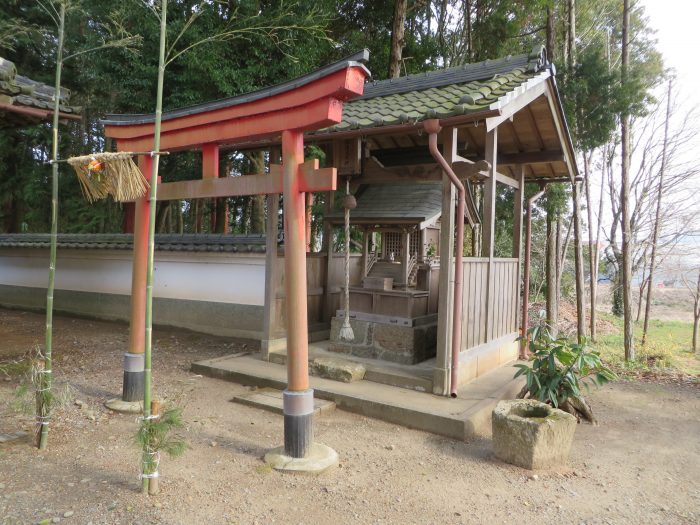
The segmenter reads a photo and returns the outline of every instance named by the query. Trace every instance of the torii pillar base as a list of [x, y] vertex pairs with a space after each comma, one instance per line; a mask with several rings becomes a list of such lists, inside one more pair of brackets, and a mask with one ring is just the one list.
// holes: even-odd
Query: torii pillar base
[[339, 459], [337, 452], [331, 448], [320, 443], [313, 443], [310, 448], [306, 456], [302, 458], [296, 458], [286, 455], [283, 446], [272, 450], [265, 455], [265, 462], [271, 467], [276, 470], [284, 472], [290, 472], [310, 474], [319, 474], [338, 465]]

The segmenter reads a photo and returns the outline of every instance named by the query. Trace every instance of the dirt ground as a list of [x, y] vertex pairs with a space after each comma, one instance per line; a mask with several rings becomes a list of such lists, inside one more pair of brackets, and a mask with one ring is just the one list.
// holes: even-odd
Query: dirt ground
[[[122, 353], [126, 346], [128, 327], [122, 324], [57, 317], [54, 368], [59, 383], [74, 388], [70, 401], [51, 426], [49, 450], [40, 452], [26, 444], [0, 446], [0, 522], [4, 525], [24, 523], [109, 524], [275, 524], [418, 523], [422, 524], [507, 523], [698, 523], [700, 519], [700, 438], [700, 391], [696, 385], [683, 386], [648, 383], [616, 383], [589, 395], [601, 426], [579, 425], [568, 469], [532, 473], [495, 460], [488, 435], [463, 443], [337, 410], [316, 420], [316, 438], [339, 451], [341, 466], [318, 477], [288, 475], [270, 471], [260, 459], [265, 451], [282, 443], [282, 416], [230, 403], [233, 394], [246, 389], [239, 385], [197, 376], [189, 371], [190, 362], [244, 349], [226, 340], [173, 330], [155, 331], [154, 380], [158, 397], [182, 404], [187, 424], [183, 434], [191, 449], [176, 460], [163, 459], [160, 496], [146, 497], [140, 493], [138, 452], [132, 440], [137, 427], [135, 417], [111, 413], [102, 407], [105, 400], [120, 394]], [[43, 315], [0, 310], [0, 359], [23, 353], [43, 338]], [[0, 433], [31, 428], [31, 420], [12, 409], [18, 378], [0, 379]]]

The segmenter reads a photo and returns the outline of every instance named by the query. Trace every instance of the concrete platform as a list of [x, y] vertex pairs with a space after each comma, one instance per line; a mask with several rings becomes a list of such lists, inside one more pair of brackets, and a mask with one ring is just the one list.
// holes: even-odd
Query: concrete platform
[[[512, 366], [505, 365], [477, 379], [460, 389], [457, 400], [364, 380], [351, 383], [344, 383], [312, 376], [310, 382], [317, 398], [333, 401], [338, 408], [401, 425], [461, 440], [490, 431], [491, 412], [499, 400], [514, 398], [524, 382], [522, 378], [512, 380], [515, 370]], [[262, 361], [256, 354], [237, 357], [223, 357], [197, 362], [192, 365], [192, 372], [241, 384], [283, 390], [286, 386], [286, 367], [278, 364]]]
[[[231, 401], [237, 403], [273, 412], [279, 414], [283, 414], [283, 398], [281, 390], [269, 388], [260, 389], [234, 396]], [[314, 398], [314, 416], [319, 416], [334, 411], [336, 406], [334, 402], [322, 399]]]

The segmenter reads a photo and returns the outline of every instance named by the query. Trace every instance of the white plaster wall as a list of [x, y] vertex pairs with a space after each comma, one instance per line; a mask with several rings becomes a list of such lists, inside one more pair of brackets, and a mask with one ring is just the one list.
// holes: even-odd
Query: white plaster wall
[[[218, 302], [251, 305], [264, 305], [265, 254], [238, 254], [157, 252], [155, 257], [154, 276], [154, 297]], [[59, 249], [56, 273], [56, 289], [126, 295], [131, 294], [131, 274], [132, 266], [130, 250]], [[46, 288], [48, 276], [48, 249], [1, 248], [0, 253], [0, 285]]]

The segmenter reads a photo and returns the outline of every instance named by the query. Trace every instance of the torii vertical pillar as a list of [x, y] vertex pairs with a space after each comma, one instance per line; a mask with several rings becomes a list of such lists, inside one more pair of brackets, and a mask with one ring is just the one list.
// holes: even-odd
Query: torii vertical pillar
[[[128, 349], [124, 356], [122, 398], [107, 401], [107, 407], [114, 410], [119, 411], [140, 413], [144, 389], [144, 378], [145, 320], [146, 288], [146, 270], [148, 250], [148, 221], [150, 204], [149, 197], [145, 195], [134, 202], [133, 257], [130, 324]], [[139, 169], [149, 181], [151, 176], [152, 157], [143, 155], [138, 158]]]
[[282, 159], [284, 184], [283, 189], [284, 207], [286, 315], [287, 327], [287, 367], [288, 385], [283, 394], [284, 428], [284, 446], [286, 455], [295, 458], [306, 457], [313, 442], [313, 391], [309, 386], [308, 363], [308, 328], [307, 305], [306, 254], [306, 202], [305, 195], [300, 188], [300, 165], [304, 162], [303, 135], [302, 131], [283, 131], [282, 136]]

